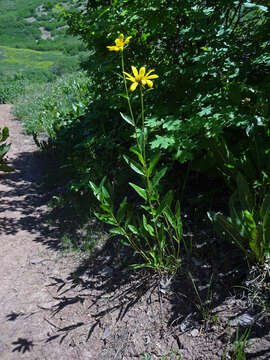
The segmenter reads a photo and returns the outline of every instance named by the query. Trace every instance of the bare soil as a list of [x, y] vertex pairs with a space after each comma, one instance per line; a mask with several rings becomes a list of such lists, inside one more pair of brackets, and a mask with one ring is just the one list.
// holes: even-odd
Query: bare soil
[[[120, 248], [116, 243], [109, 243], [97, 250], [92, 256], [81, 253], [64, 253], [61, 249], [61, 234], [56, 226], [49, 225], [48, 220], [52, 213], [47, 204], [52, 194], [42, 183], [48, 162], [45, 156], [38, 151], [31, 137], [25, 135], [20, 122], [11, 116], [11, 105], [0, 105], [0, 126], [9, 126], [12, 146], [9, 155], [9, 162], [14, 168], [14, 172], [0, 175], [0, 234], [1, 238], [0, 295], [0, 360], [32, 359], [45, 360], [92, 359], [96, 360], [163, 359], [203, 360], [234, 359], [232, 344], [250, 329], [249, 337], [254, 340], [246, 349], [246, 359], [270, 359], [270, 323], [268, 314], [260, 307], [250, 303], [244, 289], [236, 289], [234, 285], [248, 284], [237, 255], [233, 256], [225, 248], [216, 252], [215, 263], [207, 260], [207, 255], [201, 250], [204, 262], [197, 256], [184, 261], [182, 271], [171, 281], [143, 271], [130, 271], [121, 263]], [[202, 302], [196, 294], [188, 273], [192, 275]], [[202, 232], [200, 249], [204, 249]]]

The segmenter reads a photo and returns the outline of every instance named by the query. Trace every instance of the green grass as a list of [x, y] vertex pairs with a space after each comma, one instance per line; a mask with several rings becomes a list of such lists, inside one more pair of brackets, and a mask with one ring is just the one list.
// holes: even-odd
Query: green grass
[[0, 77], [5, 83], [5, 79], [10, 78], [16, 74], [20, 74], [29, 79], [40, 80], [44, 78], [50, 80], [54, 77], [53, 74], [59, 75], [74, 69], [78, 68], [78, 56], [70, 56], [58, 51], [42, 51], [44, 52], [28, 49], [20, 49], [4, 46], [0, 46]]
[[[88, 86], [89, 80], [85, 72], [75, 72], [71, 74], [66, 74], [61, 77], [58, 77], [56, 81], [49, 83], [40, 84], [36, 83], [26, 84], [23, 94], [15, 99], [13, 109], [14, 113], [24, 124], [27, 133], [41, 133], [43, 132], [50, 136], [54, 136], [54, 132], [53, 128], [54, 124], [65, 120], [66, 116], [75, 111], [79, 116], [80, 109], [84, 109], [84, 103], [87, 99], [89, 95]], [[77, 110], [74, 109], [76, 105]]]

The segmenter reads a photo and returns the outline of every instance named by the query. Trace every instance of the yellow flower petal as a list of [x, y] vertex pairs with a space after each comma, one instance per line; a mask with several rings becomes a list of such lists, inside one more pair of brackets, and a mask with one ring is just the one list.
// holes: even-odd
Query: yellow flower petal
[[147, 82], [145, 79], [142, 79], [141, 82], [143, 86], [145, 86]]
[[124, 39], [124, 34], [121, 33], [119, 37], [119, 38], [122, 42]]
[[150, 80], [146, 80], [146, 82], [149, 88], [152, 88], [153, 86], [153, 82]]
[[127, 79], [133, 82], [135, 82], [136, 81], [134, 77], [128, 73], [124, 72], [123, 72], [126, 76]]
[[155, 71], [154, 69], [150, 70], [145, 76], [146, 77], [148, 77], [148, 75], [151, 75], [149, 74]]
[[128, 36], [124, 42], [124, 45], [128, 43], [129, 43], [129, 42], [132, 37], [133, 36], [129, 36], [129, 38]]
[[106, 47], [110, 50], [108, 51], [118, 51], [121, 49], [119, 47], [115, 46], [108, 46]]
[[138, 76], [138, 72], [135, 66], [131, 66], [132, 70], [133, 73], [135, 78], [139, 77]]
[[154, 74], [146, 77], [144, 78], [150, 79], [154, 79], [160, 77], [158, 75]]
[[134, 82], [130, 87], [130, 91], [133, 91], [131, 92], [135, 91], [138, 85], [138, 82]]
[[145, 67], [141, 67], [139, 71], [139, 74], [141, 78], [143, 78], [145, 74], [146, 70]]

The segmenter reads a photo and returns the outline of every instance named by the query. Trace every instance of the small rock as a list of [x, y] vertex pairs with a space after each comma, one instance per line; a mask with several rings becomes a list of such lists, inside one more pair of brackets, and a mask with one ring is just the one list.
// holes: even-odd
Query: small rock
[[36, 265], [34, 264], [38, 264], [41, 263], [43, 259], [41, 258], [37, 258], [39, 257], [35, 258], [32, 258], [30, 261], [30, 263]]
[[113, 268], [112, 268], [108, 266], [106, 266], [101, 272], [101, 276], [107, 277], [112, 275], [113, 271], [114, 271]]
[[111, 328], [109, 327], [107, 327], [104, 332], [102, 338], [103, 339], [105, 339], [109, 337], [111, 333]]
[[190, 334], [192, 335], [190, 336], [197, 337], [199, 334], [199, 330], [197, 329], [193, 329]]
[[241, 326], [246, 327], [252, 325], [255, 321], [255, 320], [252, 316], [247, 313], [245, 313], [236, 318], [229, 321], [229, 324], [232, 326]]

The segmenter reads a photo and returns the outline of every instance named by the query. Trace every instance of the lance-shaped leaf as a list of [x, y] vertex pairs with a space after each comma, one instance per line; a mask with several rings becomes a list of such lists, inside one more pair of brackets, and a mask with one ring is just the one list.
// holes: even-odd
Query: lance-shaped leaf
[[130, 182], [129, 184], [143, 199], [147, 201], [147, 191], [144, 189], [138, 186], [137, 185]]
[[152, 185], [153, 189], [154, 188], [158, 185], [160, 180], [164, 177], [167, 171], [167, 167], [164, 167], [164, 168], [157, 172], [155, 174], [151, 181]]
[[120, 223], [121, 223], [125, 216], [128, 204], [127, 201], [127, 197], [125, 197], [123, 201], [121, 203], [117, 212], [117, 218], [119, 222]]
[[148, 223], [145, 215], [143, 213], [143, 224], [146, 231], [152, 236], [154, 236], [154, 230], [153, 226]]
[[157, 153], [151, 160], [147, 171], [147, 175], [150, 176], [151, 176], [152, 172], [154, 168], [158, 162], [161, 156], [161, 153]]
[[211, 221], [216, 224], [220, 227], [222, 231], [225, 231], [229, 236], [240, 248], [240, 249], [246, 253], [246, 248], [242, 245], [245, 243], [245, 239], [241, 236], [237, 227], [228, 220], [225, 216], [220, 213], [207, 212], [208, 216]]
[[262, 204], [260, 211], [260, 217], [263, 219], [267, 213], [270, 213], [270, 193], [268, 193], [265, 197]]
[[97, 188], [97, 185], [91, 181], [89, 181], [89, 185], [93, 192], [95, 197], [96, 197], [98, 201], [101, 201], [101, 192], [99, 188], [98, 186]]
[[128, 165], [137, 173], [143, 176], [145, 176], [143, 167], [140, 164], [126, 156], [125, 154], [124, 156], [123, 156]]
[[111, 236], [121, 235], [119, 236], [126, 236], [125, 232], [120, 228], [119, 227], [115, 227], [115, 228], [110, 229], [110, 233], [114, 235]]
[[156, 211], [155, 216], [155, 221], [158, 218], [167, 207], [170, 207], [173, 199], [173, 191], [171, 190], [169, 190], [164, 197], [161, 202], [159, 206]]
[[137, 155], [137, 156], [139, 160], [143, 166], [145, 165], [145, 161], [144, 160], [141, 152], [135, 147], [131, 147], [130, 150], [132, 152]]
[[247, 210], [252, 211], [252, 210], [254, 207], [254, 198], [252, 194], [249, 189], [249, 186], [247, 182], [241, 173], [238, 173], [237, 178], [237, 188], [239, 196], [239, 201], [240, 199], [241, 205], [243, 210]]
[[181, 217], [181, 211], [180, 204], [179, 200], [177, 200], [175, 208], [175, 216], [177, 225], [178, 241], [180, 241], [183, 233], [183, 227]]
[[129, 116], [124, 114], [120, 112], [121, 117], [129, 124], [133, 126], [135, 126], [133, 121]]
[[139, 235], [139, 233], [136, 227], [132, 225], [130, 225], [129, 223], [128, 228], [133, 234], [138, 235]]

